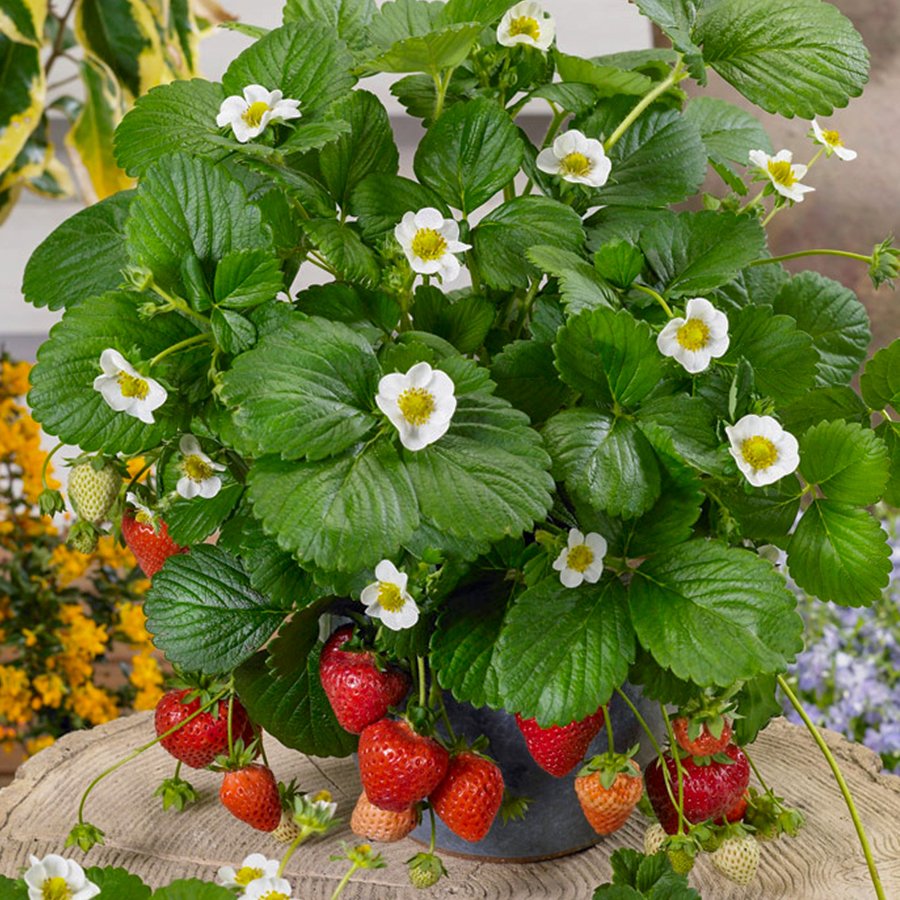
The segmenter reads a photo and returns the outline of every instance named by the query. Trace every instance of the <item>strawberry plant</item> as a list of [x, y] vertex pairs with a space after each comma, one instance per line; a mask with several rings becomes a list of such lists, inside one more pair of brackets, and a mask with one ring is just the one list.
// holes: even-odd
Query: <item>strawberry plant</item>
[[[115, 132], [116, 160], [138, 185], [77, 214], [33, 254], [25, 276], [26, 299], [66, 311], [38, 355], [29, 400], [45, 430], [91, 454], [148, 460], [153, 476], [127, 493], [121, 530], [166, 549], [149, 557], [148, 627], [172, 664], [228, 681], [254, 723], [295, 749], [315, 755], [359, 755], [367, 801], [396, 814], [443, 805], [469, 749], [456, 740], [444, 697], [514, 716], [540, 765], [568, 779], [628, 680], [660, 706], [669, 739], [648, 771], [649, 792], [680, 867], [723, 843], [719, 829], [747, 790], [746, 747], [793, 693], [783, 676], [803, 647], [803, 620], [770, 546], [784, 550], [793, 581], [820, 600], [855, 606], [874, 603], [890, 579], [890, 545], [870, 506], [900, 497], [900, 340], [870, 355], [869, 317], [852, 290], [813, 271], [789, 273], [765, 229], [799, 202], [829, 205], [814, 189], [819, 166], [852, 166], [855, 154], [826, 118], [863, 91], [869, 57], [851, 22], [826, 2], [637, 0], [673, 46], [582, 60], [556, 44], [554, 18], [537, 3], [401, 0], [385, 3], [290, 0], [278, 29], [244, 28], [255, 39], [216, 81], [174, 81], [141, 96]], [[776, 149], [757, 119], [731, 102], [685, 93], [688, 80], [703, 86], [713, 70], [764, 111], [811, 121], [808, 144]], [[379, 72], [395, 76], [392, 92], [423, 129], [410, 169], [403, 169], [387, 111], [364, 81]], [[867, 264], [876, 287], [898, 274], [898, 253], [888, 241], [853, 257]], [[494, 778], [477, 827], [450, 826], [479, 836], [497, 812], [499, 781]], [[440, 878], [432, 847], [410, 877]], [[541, 133], [525, 127], [532, 112], [550, 114]], [[666, 717], [671, 704], [680, 708], [677, 739]], [[273, 784], [268, 824], [278, 824]]]

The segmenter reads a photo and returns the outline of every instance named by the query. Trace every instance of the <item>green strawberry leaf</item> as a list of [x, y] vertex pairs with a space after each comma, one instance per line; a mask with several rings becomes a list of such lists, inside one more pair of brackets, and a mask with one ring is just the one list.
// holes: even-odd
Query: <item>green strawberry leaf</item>
[[900, 338], [888, 346], [879, 350], [867, 364], [860, 380], [860, 386], [863, 398], [872, 410], [881, 410], [887, 407], [900, 408]]
[[775, 675], [761, 675], [745, 683], [738, 694], [736, 711], [738, 715], [734, 722], [735, 739], [741, 747], [752, 744], [761, 730], [765, 728], [772, 719], [784, 713], [776, 694], [777, 683]]
[[782, 546], [796, 519], [800, 507], [801, 489], [796, 477], [791, 475], [771, 485], [754, 488], [744, 481], [738, 482], [724, 482], [707, 485], [711, 498], [724, 507], [728, 515], [735, 520], [743, 537], [759, 541], [768, 541]]
[[495, 306], [487, 299], [477, 294], [470, 294], [453, 300], [437, 287], [421, 286], [416, 290], [414, 303], [411, 311], [417, 330], [437, 335], [450, 343], [461, 353], [474, 353], [481, 347], [494, 322], [496, 314]]
[[884, 492], [884, 501], [895, 508], [900, 507], [900, 423], [885, 420], [876, 428], [876, 433], [883, 441], [888, 451], [889, 457], [890, 476]]
[[578, 254], [552, 246], [538, 245], [527, 251], [526, 256], [537, 268], [557, 279], [560, 293], [568, 314], [574, 316], [586, 310], [600, 308], [617, 309], [620, 305], [618, 297], [595, 268]]
[[497, 384], [497, 394], [528, 415], [534, 424], [542, 422], [558, 410], [571, 396], [573, 392], [558, 378], [553, 365], [553, 350], [551, 344], [533, 340], [519, 340], [507, 344], [502, 352], [493, 357], [491, 371], [492, 377]]
[[234, 893], [226, 888], [196, 879], [180, 879], [173, 882], [168, 886], [157, 889], [152, 895], [152, 900], [234, 900]]
[[28, 888], [21, 879], [16, 880], [0, 875], [0, 889], [3, 897], [9, 900], [29, 900], [29, 892]]
[[482, 24], [467, 22], [447, 25], [437, 30], [401, 39], [381, 53], [365, 62], [360, 69], [367, 75], [380, 72], [395, 73], [425, 73], [438, 77], [443, 70], [456, 67], [465, 60], [482, 31]]
[[215, 532], [229, 516], [238, 503], [243, 493], [243, 486], [233, 481], [226, 481], [217, 495], [209, 499], [198, 497], [188, 500], [180, 497], [166, 509], [165, 518], [170, 537], [177, 543], [187, 545], [201, 542]]
[[173, 663], [187, 670], [196, 670], [211, 674], [227, 672], [244, 662], [272, 635], [284, 619], [286, 610], [270, 601], [252, 588], [249, 577], [240, 562], [220, 548], [202, 543], [193, 547], [190, 553], [170, 557], [154, 579], [145, 601], [149, 629], [154, 636], [154, 642]]
[[629, 616], [625, 591], [618, 579], [607, 578], [594, 585], [584, 584], [574, 590], [564, 587], [555, 574], [521, 595], [507, 614], [496, 650], [496, 664], [503, 707], [529, 718], [534, 717], [542, 727], [572, 722], [592, 714], [610, 698], [615, 688], [623, 682], [634, 656], [634, 635]]
[[868, 426], [870, 421], [869, 410], [856, 392], [851, 388], [842, 386], [831, 388], [817, 388], [779, 409], [779, 418], [785, 428], [798, 437], [810, 428], [824, 421], [844, 421]]
[[890, 579], [891, 565], [891, 549], [885, 532], [877, 520], [867, 511], [830, 500], [815, 500], [805, 512], [787, 547], [790, 574], [800, 587], [823, 600], [847, 606], [865, 606], [877, 602]]
[[354, 50], [361, 50], [369, 44], [369, 26], [378, 11], [374, 0], [309, 0], [287, 0], [283, 13], [284, 23], [299, 21], [316, 25], [324, 23]]
[[396, 175], [379, 173], [368, 177], [359, 182], [350, 198], [350, 212], [358, 218], [363, 237], [371, 242], [394, 230], [406, 212], [431, 207], [439, 209], [445, 217], [450, 217], [450, 211], [439, 195], [429, 188], [409, 179]]
[[151, 895], [151, 890], [137, 875], [133, 874], [122, 868], [108, 867], [92, 867], [85, 869], [86, 878], [101, 889], [97, 896], [98, 900], [148, 900]]
[[267, 301], [274, 299], [278, 292], [284, 289], [284, 277], [279, 260], [266, 250], [259, 250], [234, 251], [224, 256], [216, 267], [213, 285], [213, 295], [216, 305], [233, 310], [247, 310]]
[[756, 554], [705, 540], [694, 540], [648, 559], [634, 574], [629, 593], [631, 612], [638, 639], [663, 668], [671, 669], [676, 676], [703, 686], [727, 686], [763, 673], [780, 672], [802, 647], [802, 621], [795, 611], [796, 602], [780, 574]]

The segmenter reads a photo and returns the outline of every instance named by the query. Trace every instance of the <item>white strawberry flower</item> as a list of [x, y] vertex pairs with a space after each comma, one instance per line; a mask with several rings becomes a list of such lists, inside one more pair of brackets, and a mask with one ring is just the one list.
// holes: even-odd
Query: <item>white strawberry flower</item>
[[85, 872], [78, 863], [55, 854], [50, 854], [40, 859], [33, 855], [29, 856], [30, 868], [24, 873], [24, 881], [28, 891], [28, 900], [88, 900], [100, 894], [100, 887], [87, 879]]
[[794, 202], [802, 202], [806, 193], [814, 191], [814, 187], [801, 184], [801, 180], [806, 174], [808, 169], [807, 165], [792, 164], [792, 151], [783, 148], [773, 157], [760, 150], [752, 150], [749, 154], [749, 159], [771, 183], [777, 193]]
[[544, 51], [548, 50], [553, 42], [556, 31], [555, 21], [551, 15], [545, 11], [541, 4], [532, 0], [525, 0], [514, 5], [505, 13], [497, 29], [497, 40], [502, 46], [511, 47], [522, 44]]
[[137, 495], [133, 492], [127, 492], [126, 497], [127, 503], [134, 508], [135, 512], [134, 518], [138, 523], [149, 525], [155, 529], [157, 526], [157, 515], [150, 507], [140, 501]]
[[566, 549], [562, 550], [553, 564], [552, 568], [560, 573], [560, 581], [567, 588], [579, 587], [585, 581], [592, 584], [599, 580], [603, 571], [603, 560], [607, 551], [607, 543], [601, 534], [591, 532], [586, 535], [574, 528], [569, 531]]
[[268, 876], [251, 882], [240, 896], [240, 900], [298, 900], [294, 897], [291, 885], [286, 879], [275, 876]]
[[270, 91], [258, 84], [252, 84], [245, 87], [242, 96], [238, 95], [230, 96], [223, 101], [216, 119], [216, 124], [220, 127], [231, 126], [235, 137], [241, 143], [246, 143], [261, 134], [270, 122], [284, 121], [301, 117], [298, 100], [284, 99], [281, 90]]
[[372, 618], [379, 619], [389, 630], [398, 631], [413, 627], [418, 621], [419, 611], [414, 599], [407, 591], [408, 575], [399, 571], [391, 561], [384, 559], [375, 568], [376, 581], [366, 586], [361, 593], [361, 602], [367, 607], [366, 614]]
[[254, 853], [246, 856], [239, 868], [224, 866], [219, 869], [217, 875], [217, 883], [228, 888], [246, 888], [255, 881], [263, 878], [277, 876], [280, 863], [276, 860], [272, 860], [259, 853]]
[[179, 449], [183, 458], [180, 464], [182, 475], [176, 485], [176, 493], [184, 499], [192, 499], [198, 496], [204, 499], [211, 499], [219, 493], [222, 485], [222, 479], [214, 473], [226, 470], [225, 466], [214, 462], [202, 450], [196, 436], [185, 434], [180, 438]]
[[321, 832], [327, 831], [336, 813], [337, 805], [329, 791], [323, 790], [316, 793], [307, 793], [296, 801], [293, 820], [299, 827]]
[[415, 212], [409, 210], [395, 228], [394, 234], [415, 273], [440, 276], [443, 282], [452, 282], [460, 275], [461, 265], [455, 254], [471, 249], [471, 245], [459, 241], [459, 225], [454, 219], [445, 219], [438, 209], [427, 207]]
[[705, 298], [693, 298], [688, 300], [684, 317], [673, 317], [658, 335], [657, 344], [659, 351], [664, 355], [673, 358], [692, 374], [706, 371], [712, 358], [719, 358], [727, 352], [730, 341], [728, 333], [728, 319], [725, 313], [718, 310]]
[[826, 148], [826, 155], [830, 156], [833, 154], [845, 161], [851, 161], [857, 158], [857, 152], [846, 147], [843, 143], [840, 133], [835, 130], [823, 129], [815, 118], [811, 123], [812, 128], [811, 135], [815, 141]]
[[422, 362], [413, 366], [405, 373], [392, 373], [381, 378], [375, 400], [377, 405], [397, 429], [403, 446], [412, 451], [418, 451], [440, 439], [447, 431], [456, 409], [455, 385], [449, 375], [442, 371], [433, 369], [428, 363]]
[[103, 351], [98, 364], [104, 373], [93, 380], [93, 388], [100, 393], [107, 404], [114, 410], [134, 417], [147, 424], [154, 423], [153, 411], [162, 406], [167, 400], [167, 391], [156, 381], [137, 372], [133, 367], [117, 350], [110, 348]]
[[599, 140], [588, 138], [579, 130], [570, 130], [556, 138], [552, 146], [541, 151], [535, 162], [539, 170], [546, 173], [559, 176], [567, 182], [582, 184], [592, 187], [601, 187], [607, 182], [611, 169], [611, 162], [606, 155], [603, 145]]
[[774, 417], [750, 414], [743, 417], [734, 425], [725, 428], [730, 444], [730, 452], [742, 473], [753, 486], [759, 487], [771, 484], [792, 473], [799, 467], [798, 440], [783, 428]]

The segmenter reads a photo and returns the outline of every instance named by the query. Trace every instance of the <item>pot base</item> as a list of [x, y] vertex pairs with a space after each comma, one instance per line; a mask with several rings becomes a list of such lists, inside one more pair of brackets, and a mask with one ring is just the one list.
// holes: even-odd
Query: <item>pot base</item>
[[[546, 862], [564, 858], [593, 848], [603, 841], [603, 836], [597, 835], [595, 840], [581, 846], [547, 855], [527, 857], [495, 857], [483, 854], [469, 853], [447, 849], [435, 846], [443, 856], [471, 861], [485, 862], [493, 864], [522, 864]], [[426, 850], [430, 845], [429, 841], [410, 835], [409, 840]]]

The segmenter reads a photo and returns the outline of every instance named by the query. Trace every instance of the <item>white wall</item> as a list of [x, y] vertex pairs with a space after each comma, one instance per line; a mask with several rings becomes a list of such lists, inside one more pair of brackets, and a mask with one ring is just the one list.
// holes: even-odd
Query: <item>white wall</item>
[[[0, 227], [0, 345], [6, 335], [44, 335], [59, 316], [30, 306], [21, 300], [20, 287], [25, 264], [31, 252], [58, 224], [78, 210], [78, 203], [45, 200], [26, 193], [5, 224]], [[547, 0], [546, 7], [556, 15], [558, 26], [558, 46], [567, 53], [591, 56], [628, 49], [646, 48], [652, 44], [649, 22], [639, 15], [635, 6], [625, 0]], [[203, 71], [212, 79], [218, 79], [230, 61], [250, 40], [234, 32], [221, 32], [205, 40], [202, 46]], [[280, 23], [282, 0], [224, 0], [223, 5], [244, 21], [272, 28]], [[393, 115], [402, 115], [402, 109], [388, 91], [390, 79], [383, 76], [379, 81], [371, 78], [364, 83], [367, 88], [377, 91]]]

